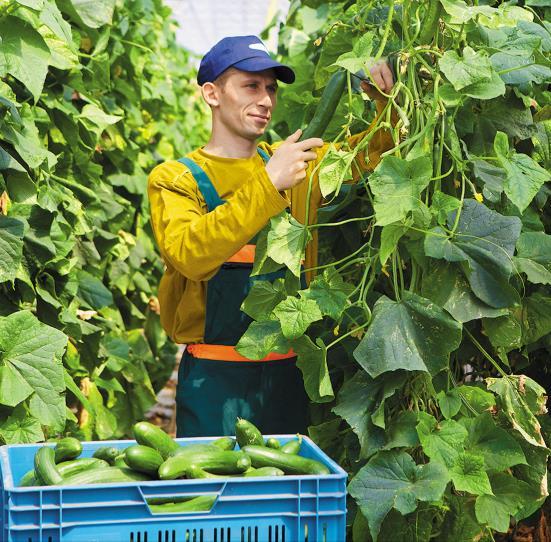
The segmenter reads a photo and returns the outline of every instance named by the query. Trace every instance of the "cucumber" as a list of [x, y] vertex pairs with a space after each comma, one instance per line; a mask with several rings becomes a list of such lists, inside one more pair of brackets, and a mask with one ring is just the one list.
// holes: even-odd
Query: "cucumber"
[[151, 480], [151, 477], [144, 473], [140, 473], [128, 468], [106, 467], [108, 468], [101, 468], [93, 469], [68, 476], [63, 478], [59, 485], [71, 485], [75, 486], [105, 483], [119, 483], [139, 481], [146, 481]]
[[63, 480], [56, 467], [55, 460], [55, 453], [53, 448], [46, 446], [42, 446], [37, 451], [34, 458], [34, 467], [37, 479], [43, 483], [40, 485], [54, 485], [58, 484]]
[[197, 452], [177, 455], [169, 458], [159, 467], [158, 473], [161, 480], [169, 480], [179, 478], [185, 475], [187, 469], [194, 465], [212, 473], [219, 474], [234, 474], [241, 473], [248, 469], [251, 465], [251, 460], [246, 454], [240, 451], [223, 451], [219, 450], [215, 452]]
[[315, 460], [292, 454], [285, 453], [280, 450], [276, 450], [261, 446], [246, 446], [243, 450], [250, 458], [253, 466], [257, 468], [269, 466], [270, 467], [276, 467], [282, 470], [287, 474], [325, 475], [330, 473], [329, 469], [321, 463]]
[[201, 479], [222, 478], [227, 478], [229, 475], [219, 475], [207, 472], [198, 466], [193, 464], [186, 469], [185, 474], [186, 478], [195, 479]]
[[190, 453], [200, 453], [217, 452], [222, 451], [219, 446], [215, 446], [211, 444], [189, 444], [184, 446], [178, 446], [177, 449], [170, 453], [170, 457], [189, 454]]
[[261, 432], [254, 424], [245, 419], [237, 418], [235, 429], [237, 442], [241, 448], [248, 445], [255, 445], [264, 446], [264, 440]]
[[[62, 477], [81, 472], [94, 468], [109, 467], [108, 463], [100, 459], [92, 458], [79, 458], [72, 460], [63, 462], [56, 465], [56, 469]], [[19, 484], [20, 487], [26, 487], [36, 485], [42, 485], [42, 482], [38, 480], [34, 469], [32, 469], [23, 476]]]
[[429, 6], [421, 24], [421, 30], [416, 40], [419, 45], [426, 45], [432, 42], [437, 29], [442, 7], [441, 3], [437, 1], [426, 3]]
[[210, 510], [216, 501], [217, 495], [203, 495], [184, 502], [168, 503], [156, 505], [149, 505], [150, 511], [154, 514], [161, 514], [182, 513], [191, 512], [210, 511]]
[[58, 463], [65, 461], [71, 460], [77, 458], [82, 452], [82, 443], [77, 439], [73, 437], [65, 437], [58, 441], [54, 449], [55, 455], [55, 462]]
[[269, 477], [276, 476], [282, 476], [285, 474], [284, 471], [276, 467], [265, 466], [265, 467], [257, 468], [247, 472], [242, 476], [247, 477], [254, 477], [265, 476]]
[[279, 440], [273, 437], [271, 437], [266, 440], [265, 445], [266, 446], [270, 448], [276, 449], [280, 449], [281, 447]]
[[129, 447], [125, 450], [124, 459], [129, 467], [137, 471], [147, 473], [156, 476], [158, 469], [163, 462], [163, 458], [158, 451], [147, 446], [139, 445], [134, 445]]
[[111, 465], [113, 465], [117, 456], [121, 455], [121, 451], [115, 447], [99, 447], [93, 454], [93, 458], [101, 459], [107, 462]]
[[301, 448], [302, 440], [302, 435], [297, 435], [297, 439], [289, 441], [289, 442], [282, 446], [280, 450], [284, 453], [289, 454], [299, 454]]
[[191, 497], [188, 495], [179, 495], [177, 496], [155, 497], [146, 497], [146, 501], [148, 505], [171, 504], [182, 502], [186, 502], [196, 497]]
[[133, 427], [133, 433], [138, 444], [151, 447], [159, 452], [163, 459], [167, 459], [171, 453], [181, 447], [166, 433], [159, 427], [144, 421], [136, 423]]
[[230, 451], [234, 449], [236, 444], [236, 439], [228, 436], [225, 436], [212, 441], [212, 445], [217, 447], [223, 450], [228, 450]]
[[302, 134], [300, 140], [316, 137], [322, 137], [338, 105], [345, 88], [347, 77], [345, 70], [339, 68], [332, 76], [325, 88], [323, 92], [313, 117], [307, 127]]
[[62, 477], [66, 477], [75, 474], [99, 468], [108, 468], [110, 463], [98, 458], [77, 458], [77, 459], [61, 463], [57, 465], [57, 470]]
[[128, 468], [129, 466], [125, 460], [125, 454], [123, 453], [116, 457], [114, 462], [113, 465], [115, 467], [124, 468]]

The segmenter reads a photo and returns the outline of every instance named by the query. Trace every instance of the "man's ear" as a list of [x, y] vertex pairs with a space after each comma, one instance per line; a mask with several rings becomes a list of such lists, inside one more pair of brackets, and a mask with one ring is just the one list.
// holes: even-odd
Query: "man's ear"
[[207, 104], [211, 107], [217, 107], [219, 104], [219, 94], [220, 90], [215, 84], [211, 82], [207, 82], [202, 85], [201, 90], [203, 98]]

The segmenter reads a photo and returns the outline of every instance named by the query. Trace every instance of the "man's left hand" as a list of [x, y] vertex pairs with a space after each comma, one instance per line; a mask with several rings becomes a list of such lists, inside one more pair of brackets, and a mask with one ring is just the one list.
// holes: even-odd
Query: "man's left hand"
[[369, 95], [373, 92], [373, 86], [384, 93], [389, 94], [394, 85], [394, 80], [392, 72], [387, 62], [379, 61], [370, 68], [370, 75], [375, 85], [371, 85], [369, 81], [361, 81], [361, 89]]

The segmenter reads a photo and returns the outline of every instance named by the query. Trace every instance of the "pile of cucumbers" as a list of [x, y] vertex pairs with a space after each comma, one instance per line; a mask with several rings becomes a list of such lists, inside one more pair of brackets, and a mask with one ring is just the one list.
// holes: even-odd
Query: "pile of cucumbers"
[[[258, 428], [247, 420], [238, 418], [235, 425], [236, 437], [221, 437], [208, 444], [190, 443], [182, 446], [176, 442], [160, 428], [148, 422], [140, 421], [134, 425], [133, 432], [137, 443], [123, 450], [113, 447], [99, 447], [90, 458], [80, 458], [82, 443], [73, 437], [61, 438], [54, 447], [42, 446], [35, 454], [34, 469], [26, 473], [20, 481], [20, 486], [51, 485], [77, 485], [103, 483], [115, 483], [133, 481], [215, 478], [225, 478], [231, 476], [253, 477], [258, 476], [309, 475], [327, 475], [331, 471], [322, 463], [299, 455], [302, 439], [301, 435], [282, 446], [276, 438], [264, 439]], [[235, 451], [236, 443], [240, 448]]]

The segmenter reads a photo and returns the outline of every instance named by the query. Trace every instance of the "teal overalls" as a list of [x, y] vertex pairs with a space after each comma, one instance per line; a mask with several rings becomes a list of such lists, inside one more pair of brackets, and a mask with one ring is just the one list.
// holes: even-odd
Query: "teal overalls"
[[[264, 434], [305, 433], [308, 425], [308, 402], [301, 374], [297, 367], [295, 356], [269, 361], [231, 361], [227, 359], [205, 359], [195, 356], [191, 347], [184, 352], [179, 370], [176, 401], [177, 405], [177, 437], [234, 435], [236, 417], [242, 417], [254, 423]], [[225, 262], [215, 276], [208, 280], [204, 337], [204, 345], [218, 345], [235, 346], [250, 324], [252, 320], [239, 309], [255, 280], [272, 280], [283, 275], [283, 271], [251, 277], [252, 263]], [[190, 170], [206, 203], [208, 212], [225, 203], [220, 197], [208, 176], [195, 162], [186, 157], [179, 160]], [[258, 152], [266, 163], [270, 158], [259, 147]], [[255, 244], [254, 238], [249, 244]]]

